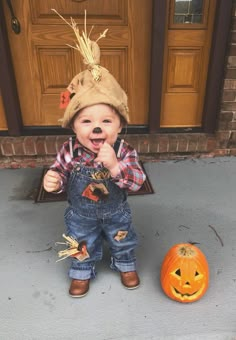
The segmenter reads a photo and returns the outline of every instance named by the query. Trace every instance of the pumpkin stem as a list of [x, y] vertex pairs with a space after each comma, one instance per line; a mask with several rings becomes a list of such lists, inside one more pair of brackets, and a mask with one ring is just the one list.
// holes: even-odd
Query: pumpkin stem
[[178, 250], [179, 255], [185, 257], [195, 256], [194, 255], [195, 253], [194, 248], [193, 250], [190, 244], [189, 246], [187, 245], [182, 247]]

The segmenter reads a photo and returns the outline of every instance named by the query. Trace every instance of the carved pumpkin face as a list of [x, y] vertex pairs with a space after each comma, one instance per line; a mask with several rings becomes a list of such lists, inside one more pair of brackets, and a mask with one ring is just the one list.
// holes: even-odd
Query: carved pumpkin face
[[201, 298], [205, 293], [208, 287], [209, 279], [209, 270], [207, 261], [203, 253], [195, 246], [191, 244], [177, 244], [170, 249], [167, 253], [162, 264], [161, 271], [161, 285], [166, 295], [175, 300], [186, 303], [195, 301]]

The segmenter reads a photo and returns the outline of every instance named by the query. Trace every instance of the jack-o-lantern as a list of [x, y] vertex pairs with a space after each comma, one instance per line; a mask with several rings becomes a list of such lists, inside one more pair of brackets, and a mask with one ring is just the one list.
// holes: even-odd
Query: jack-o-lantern
[[184, 303], [193, 302], [201, 298], [205, 293], [208, 287], [209, 279], [209, 270], [206, 258], [199, 248], [192, 244], [177, 244], [168, 251], [163, 261], [161, 269], [161, 275], [160, 279], [162, 288], [166, 294], [168, 296], [172, 299]]

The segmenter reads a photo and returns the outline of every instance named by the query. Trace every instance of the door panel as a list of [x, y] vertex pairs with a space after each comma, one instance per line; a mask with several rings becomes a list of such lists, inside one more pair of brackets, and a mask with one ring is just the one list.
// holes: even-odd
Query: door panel
[[201, 49], [179, 49], [171, 48], [169, 51], [169, 61], [167, 79], [167, 90], [170, 94], [170, 92], [182, 92], [184, 88], [185, 92], [194, 92], [198, 91], [199, 87], [199, 81], [200, 75], [199, 70], [201, 62]]
[[7, 130], [7, 125], [5, 116], [5, 112], [2, 99], [1, 92], [0, 93], [0, 130]]
[[[14, 10], [21, 23], [22, 31], [18, 36], [14, 34], [9, 25], [8, 32], [21, 108], [24, 126], [59, 126], [58, 120], [64, 114], [59, 108], [59, 96], [61, 91], [65, 90], [74, 75], [85, 69], [79, 53], [65, 44], [73, 45], [75, 39], [73, 31], [50, 9], [54, 8], [69, 21], [71, 16], [84, 28], [84, 10], [87, 9], [87, 29], [90, 30], [91, 26], [95, 25], [90, 39], [97, 39], [100, 33], [109, 28], [106, 38], [99, 41], [101, 52], [101, 65], [107, 68], [116, 78], [128, 94], [131, 124], [147, 124], [148, 116], [150, 57], [152, 0], [99, 0], [95, 1], [89, 0], [81, 2], [74, 0], [28, 0], [22, 1], [12, 0]], [[6, 22], [10, 23], [9, 11], [5, 8]], [[141, 22], [143, 29], [137, 29]]]
[[160, 127], [201, 127], [206, 84], [212, 34], [216, 3], [216, 0], [169, 0], [168, 23], [165, 52], [165, 60], [163, 80], [162, 101], [161, 120]]
[[83, 1], [69, 0], [55, 0], [48, 1], [42, 0], [31, 0], [30, 3], [32, 22], [34, 24], [55, 24], [64, 25], [60, 18], [57, 16], [52, 15], [51, 9], [54, 8], [60, 13], [63, 13], [63, 17], [70, 20], [71, 16], [79, 18], [83, 21], [84, 17], [84, 12], [86, 9], [88, 16], [88, 23], [92, 25], [104, 25], [104, 20], [107, 25], [111, 26], [118, 25], [127, 25], [128, 19], [127, 4], [127, 0], [98, 0], [94, 1], [88, 0]]

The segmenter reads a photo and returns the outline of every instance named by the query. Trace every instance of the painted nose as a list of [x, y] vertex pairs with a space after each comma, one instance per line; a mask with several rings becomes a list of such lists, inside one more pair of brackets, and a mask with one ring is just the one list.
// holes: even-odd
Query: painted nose
[[100, 134], [98, 133], [102, 133], [102, 131], [100, 127], [96, 127], [93, 129], [93, 133]]

